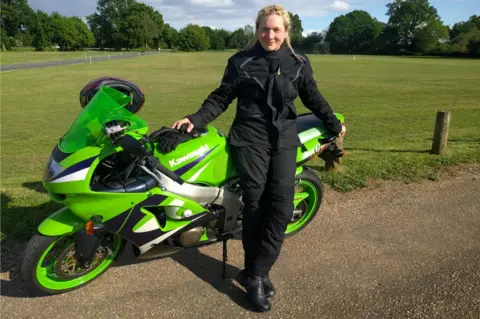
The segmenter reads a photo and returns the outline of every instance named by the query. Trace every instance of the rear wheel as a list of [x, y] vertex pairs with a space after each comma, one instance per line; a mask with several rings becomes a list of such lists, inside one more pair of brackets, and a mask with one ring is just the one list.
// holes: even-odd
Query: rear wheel
[[297, 176], [294, 200], [294, 210], [292, 218], [286, 229], [285, 236], [288, 237], [293, 235], [299, 232], [311, 222], [317, 213], [321, 205], [323, 196], [323, 190], [320, 178], [318, 176], [315, 172], [305, 167], [303, 172]]
[[111, 235], [106, 236], [98, 248], [92, 261], [88, 266], [84, 267], [79, 264], [75, 257], [75, 239], [74, 234], [70, 234], [57, 237], [53, 237], [40, 235], [34, 235], [29, 242], [26, 248], [23, 258], [21, 267], [22, 277], [26, 284], [30, 287], [33, 294], [37, 295], [56, 294], [65, 292], [76, 289], [88, 283], [103, 274], [111, 265], [120, 252], [123, 245], [123, 241], [120, 237]]

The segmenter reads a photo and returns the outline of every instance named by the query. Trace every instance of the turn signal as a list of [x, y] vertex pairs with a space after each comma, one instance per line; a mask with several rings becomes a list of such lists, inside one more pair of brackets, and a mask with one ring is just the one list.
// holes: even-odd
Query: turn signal
[[89, 221], [86, 223], [85, 230], [86, 234], [90, 236], [93, 235], [94, 235], [94, 225], [93, 221]]

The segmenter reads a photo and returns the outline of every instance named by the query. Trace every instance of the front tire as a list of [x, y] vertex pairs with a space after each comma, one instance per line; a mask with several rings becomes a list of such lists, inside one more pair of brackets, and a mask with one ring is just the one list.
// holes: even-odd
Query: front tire
[[312, 170], [306, 167], [305, 167], [302, 173], [301, 173], [296, 177], [296, 181], [294, 211], [292, 219], [287, 226], [285, 237], [289, 237], [295, 235], [303, 229], [313, 220], [321, 206], [323, 198], [323, 189], [321, 181], [318, 175]]
[[37, 234], [32, 237], [27, 245], [22, 259], [21, 272], [23, 280], [29, 287], [33, 295], [37, 296], [57, 294], [73, 290], [83, 286], [102, 275], [111, 265], [121, 251], [123, 244], [123, 239], [113, 235], [107, 236], [98, 249], [92, 262], [88, 268], [83, 268], [77, 264], [75, 257], [75, 247], [74, 234], [70, 234], [56, 237], [48, 236]]

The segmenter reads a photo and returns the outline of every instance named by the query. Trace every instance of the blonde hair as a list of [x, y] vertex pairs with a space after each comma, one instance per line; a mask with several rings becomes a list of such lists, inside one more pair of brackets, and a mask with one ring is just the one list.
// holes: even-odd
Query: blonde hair
[[264, 7], [260, 9], [257, 15], [255, 24], [256, 24], [255, 32], [254, 36], [248, 43], [245, 49], [250, 49], [255, 46], [258, 41], [257, 34], [260, 24], [262, 18], [275, 14], [282, 17], [284, 22], [284, 26], [288, 33], [286, 38], [285, 42], [287, 46], [295, 57], [299, 60], [304, 61], [302, 57], [295, 53], [295, 52], [291, 45], [290, 36], [290, 32], [291, 22], [289, 14], [282, 6], [278, 5], [270, 5]]

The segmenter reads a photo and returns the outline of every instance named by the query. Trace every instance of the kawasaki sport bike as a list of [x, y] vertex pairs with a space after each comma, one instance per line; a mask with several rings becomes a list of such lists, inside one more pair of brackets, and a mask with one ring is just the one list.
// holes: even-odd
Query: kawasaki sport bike
[[[165, 257], [184, 250], [224, 242], [224, 271], [226, 256], [226, 241], [242, 234], [242, 192], [237, 175], [231, 161], [227, 139], [224, 133], [210, 125], [197, 130], [197, 134], [166, 154], [159, 152], [155, 144], [161, 142], [149, 136], [147, 122], [124, 107], [131, 102], [131, 97], [109, 86], [101, 86], [54, 148], [46, 166], [42, 182], [52, 201], [62, 204], [62, 208], [52, 214], [39, 224], [37, 233], [32, 236], [23, 255], [21, 267], [22, 277], [34, 294], [53, 294], [62, 293], [84, 286], [104, 273], [121, 253], [127, 243], [132, 246], [136, 258], [147, 260]], [[324, 127], [321, 121], [312, 114], [298, 115], [297, 126], [301, 144], [297, 151], [296, 183], [292, 218], [286, 229], [286, 237], [297, 233], [313, 220], [322, 203], [322, 185], [318, 176], [305, 164], [316, 156], [329, 153], [341, 158], [342, 152], [336, 144], [336, 136]], [[343, 115], [336, 113], [337, 118], [343, 123]]]

